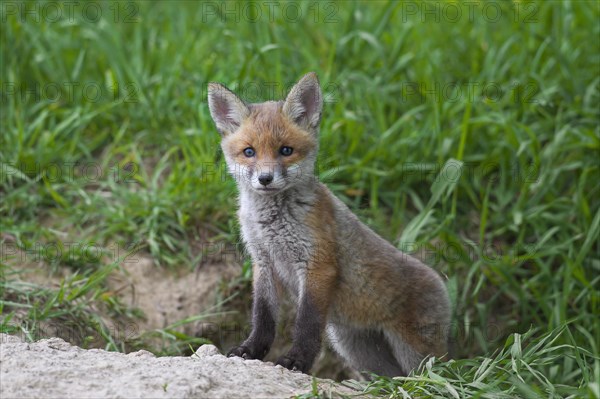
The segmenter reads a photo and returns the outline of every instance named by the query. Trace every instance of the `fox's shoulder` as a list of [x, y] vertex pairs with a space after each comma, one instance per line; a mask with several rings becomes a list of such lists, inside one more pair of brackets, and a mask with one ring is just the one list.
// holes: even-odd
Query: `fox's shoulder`
[[320, 237], [329, 239], [333, 241], [338, 241], [340, 237], [350, 232], [356, 233], [363, 229], [362, 224], [356, 215], [349, 209], [347, 205], [334, 194], [325, 184], [318, 181], [315, 192], [315, 200], [311, 210], [307, 215], [306, 221], [308, 226], [314, 231], [321, 231]]
[[358, 218], [343, 201], [336, 196], [324, 183], [318, 181], [316, 191], [316, 200], [320, 213], [326, 210], [331, 214], [334, 223], [340, 227], [344, 226], [348, 224], [352, 225], [360, 222]]
[[324, 238], [326, 236], [331, 238], [335, 235], [336, 221], [334, 195], [323, 183], [319, 182], [316, 185], [314, 201], [310, 210], [306, 216], [306, 223], [313, 231], [322, 232], [320, 235]]

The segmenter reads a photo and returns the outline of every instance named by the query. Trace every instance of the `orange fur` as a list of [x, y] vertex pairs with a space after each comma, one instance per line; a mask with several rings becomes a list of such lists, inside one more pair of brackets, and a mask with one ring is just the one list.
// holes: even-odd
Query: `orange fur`
[[315, 247], [308, 266], [307, 275], [307, 289], [320, 312], [326, 316], [329, 310], [329, 306], [338, 281], [339, 267], [336, 257], [335, 238], [335, 231], [336, 227], [333, 215], [333, 207], [329, 198], [322, 189], [317, 191], [317, 200], [312, 210], [307, 216], [306, 222], [312, 231]]
[[[288, 167], [301, 160], [317, 148], [318, 144], [314, 136], [299, 128], [283, 115], [277, 103], [268, 103], [259, 110], [254, 110], [244, 122], [236, 133], [226, 136], [223, 140], [224, 151], [234, 155], [236, 162], [248, 166], [268, 167], [279, 161], [284, 167]], [[293, 146], [294, 150], [291, 156], [283, 157], [278, 153], [282, 146]], [[254, 148], [257, 156], [253, 158], [246, 157], [242, 152], [249, 147]]]

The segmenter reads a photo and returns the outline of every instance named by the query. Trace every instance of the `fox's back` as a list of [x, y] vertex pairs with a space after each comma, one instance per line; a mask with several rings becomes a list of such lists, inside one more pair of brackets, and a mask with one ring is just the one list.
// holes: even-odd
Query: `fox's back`
[[416, 313], [427, 307], [429, 311], [420, 313], [424, 315], [433, 312], [436, 319], [440, 314], [448, 313], [450, 305], [445, 292], [445, 286], [439, 275], [432, 269], [417, 259], [399, 250], [381, 237], [357, 218], [345, 204], [323, 185], [321, 185], [333, 205], [336, 229], [337, 259], [340, 264], [339, 287], [333, 300], [333, 315], [348, 322], [355, 322], [361, 325], [377, 324], [398, 319], [398, 308], [407, 308], [407, 320], [420, 320]]

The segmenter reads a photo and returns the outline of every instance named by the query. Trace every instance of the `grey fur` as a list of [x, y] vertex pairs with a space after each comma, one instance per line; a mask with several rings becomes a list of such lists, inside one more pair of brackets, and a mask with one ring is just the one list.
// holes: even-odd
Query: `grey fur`
[[384, 336], [382, 331], [371, 329], [362, 329], [351, 326], [345, 326], [341, 324], [329, 324], [327, 327], [327, 336], [332, 346], [348, 363], [352, 367], [360, 371], [366, 371], [381, 375], [394, 376], [406, 374], [396, 358], [389, 343]]

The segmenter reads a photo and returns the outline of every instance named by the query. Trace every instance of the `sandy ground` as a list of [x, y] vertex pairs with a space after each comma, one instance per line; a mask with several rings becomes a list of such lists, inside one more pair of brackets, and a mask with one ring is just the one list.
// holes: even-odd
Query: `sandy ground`
[[[109, 285], [112, 290], [118, 293], [124, 304], [142, 310], [145, 316], [144, 320], [139, 322], [138, 327], [140, 331], [164, 328], [171, 324], [191, 316], [202, 314], [215, 305], [217, 287], [220, 281], [227, 281], [239, 274], [240, 267], [233, 264], [205, 264], [194, 271], [184, 270], [179, 272], [169, 271], [155, 265], [149, 256], [137, 256], [134, 262], [127, 263], [123, 267], [124, 273], [114, 273], [109, 278]], [[194, 334], [193, 325], [186, 325], [183, 329], [186, 334]]]
[[[207, 262], [192, 270], [184, 268], [173, 270], [156, 266], [149, 255], [137, 254], [108, 276], [107, 285], [108, 291], [120, 299], [122, 304], [141, 311], [145, 317], [125, 320], [111, 318], [99, 311], [98, 316], [118, 340], [127, 341], [143, 333], [167, 327], [184, 319], [215, 312], [214, 305], [225, 295], [230, 295], [239, 288], [234, 285], [219, 294], [219, 287], [226, 287], [240, 274], [241, 266], [234, 262]], [[224, 351], [246, 338], [249, 328], [251, 301], [251, 289], [240, 291], [235, 303], [229, 303], [225, 309], [231, 313], [225, 316], [207, 316], [197, 321], [180, 325], [174, 329], [191, 336], [207, 338]], [[67, 268], [61, 268], [54, 273], [50, 273], [50, 267], [43, 262], [24, 262], [25, 257], [18, 256], [12, 260], [14, 270], [20, 270], [19, 280], [56, 290], [61, 286], [62, 281], [73, 273]], [[326, 346], [318, 357], [312, 370], [314, 375], [339, 380], [356, 377]], [[295, 313], [291, 305], [283, 309], [276, 339], [272, 349], [266, 359], [273, 361], [288, 351], [292, 338], [291, 333]], [[80, 332], [58, 321], [40, 323], [41, 337], [58, 337], [77, 345], [83, 345], [83, 337]], [[94, 340], [84, 343], [87, 348], [103, 348], [105, 343], [101, 337], [93, 336]], [[26, 310], [17, 310], [12, 322], [17, 324], [28, 316]], [[152, 338], [146, 337], [146, 344], [159, 349], [162, 343], [159, 337]]]
[[[240, 273], [240, 267], [233, 263], [208, 263], [201, 265], [194, 270], [183, 268], [172, 270], [156, 266], [149, 255], [138, 254], [108, 276], [106, 294], [115, 296], [127, 308], [140, 310], [144, 317], [132, 319], [111, 318], [99, 311], [98, 316], [120, 340], [132, 339], [142, 333], [168, 327], [185, 319], [219, 311], [215, 306], [218, 301], [218, 287], [235, 278]], [[74, 273], [67, 268], [63, 267], [52, 273], [50, 267], [43, 262], [24, 262], [22, 256], [11, 260], [13, 269], [20, 271], [18, 280], [58, 291], [63, 280], [68, 278]], [[80, 344], [80, 338], [76, 332], [64, 325], [54, 322], [40, 324], [44, 337], [59, 337], [75, 344]], [[198, 321], [181, 325], [174, 329], [191, 336], [203, 336], [202, 323]], [[14, 325], [26, 318], [26, 311], [18, 309], [13, 319]], [[207, 321], [221, 320], [217, 317], [207, 317]], [[99, 346], [102, 340], [96, 336]]]
[[[192, 357], [156, 357], [145, 350], [126, 354], [95, 349], [87, 350], [73, 346], [59, 338], [51, 338], [32, 343], [22, 342], [18, 337], [0, 334], [0, 395], [3, 399], [14, 398], [97, 398], [106, 397], [129, 398], [286, 398], [312, 392], [313, 377], [256, 360], [245, 361], [240, 358], [228, 358], [220, 354], [216, 347], [209, 345], [201, 346]], [[335, 397], [343, 395], [355, 396], [359, 392], [328, 380], [317, 379], [319, 392]]]

